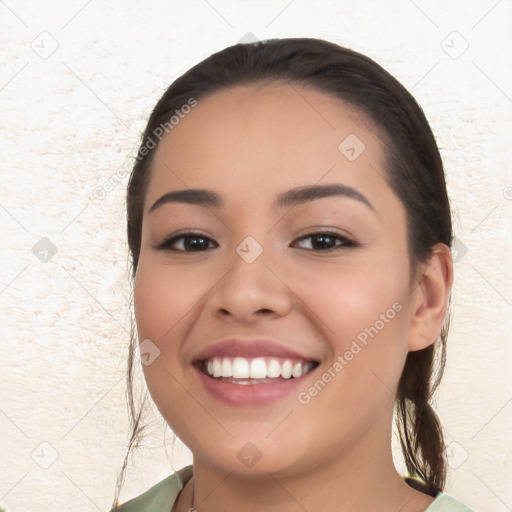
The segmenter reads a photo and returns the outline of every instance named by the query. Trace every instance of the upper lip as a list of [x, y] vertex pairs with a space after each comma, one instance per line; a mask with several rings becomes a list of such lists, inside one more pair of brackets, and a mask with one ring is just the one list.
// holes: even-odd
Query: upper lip
[[258, 339], [246, 340], [231, 338], [214, 343], [202, 350], [194, 357], [194, 361], [203, 361], [215, 357], [242, 357], [246, 358], [265, 357], [270, 357], [296, 359], [300, 359], [308, 361], [316, 361], [310, 357], [306, 356], [288, 348], [283, 345], [268, 339]]

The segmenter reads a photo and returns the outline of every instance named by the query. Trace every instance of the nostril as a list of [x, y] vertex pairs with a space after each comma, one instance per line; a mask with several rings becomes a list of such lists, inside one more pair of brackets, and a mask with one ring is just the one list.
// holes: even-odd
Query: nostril
[[[272, 314], [273, 312], [273, 310], [267, 308], [263, 308], [258, 310], [254, 313], [259, 314], [266, 314], [264, 315]], [[228, 310], [224, 308], [219, 308], [219, 310], [218, 311], [220, 315], [226, 316], [230, 316], [232, 313]]]

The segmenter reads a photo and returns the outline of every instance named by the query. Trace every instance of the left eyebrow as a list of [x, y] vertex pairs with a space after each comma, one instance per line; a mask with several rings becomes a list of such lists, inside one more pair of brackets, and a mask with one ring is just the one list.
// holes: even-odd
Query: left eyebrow
[[284, 208], [327, 197], [336, 196], [341, 196], [351, 198], [359, 201], [375, 212], [375, 209], [368, 199], [359, 191], [351, 187], [340, 184], [332, 184], [328, 185], [320, 185], [301, 187], [289, 190], [279, 195], [273, 207]]

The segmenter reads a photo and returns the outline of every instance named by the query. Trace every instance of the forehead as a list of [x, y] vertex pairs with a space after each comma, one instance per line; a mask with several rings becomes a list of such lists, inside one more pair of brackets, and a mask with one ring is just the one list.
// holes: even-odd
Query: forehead
[[382, 143], [372, 121], [358, 109], [325, 93], [293, 83], [274, 82], [250, 84], [228, 88], [200, 98], [196, 106], [180, 120], [158, 145], [152, 167], [152, 173], [148, 188], [146, 205], [166, 188], [219, 188], [239, 198], [249, 191], [275, 195], [275, 190], [320, 182], [324, 180], [352, 185], [366, 181], [383, 180], [383, 158]]

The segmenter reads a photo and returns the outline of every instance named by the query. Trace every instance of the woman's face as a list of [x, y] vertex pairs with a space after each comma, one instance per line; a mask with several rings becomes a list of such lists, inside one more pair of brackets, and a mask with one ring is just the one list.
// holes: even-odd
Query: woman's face
[[[173, 127], [157, 148], [145, 202], [140, 256], [135, 281], [135, 311], [145, 376], [151, 395], [169, 425], [193, 452], [196, 460], [233, 473], [283, 475], [309, 470], [342, 456], [364, 457], [388, 447], [396, 388], [410, 344], [412, 316], [419, 299], [411, 283], [404, 207], [384, 179], [383, 146], [371, 122], [357, 110], [321, 93], [293, 84], [243, 85], [205, 97]], [[173, 196], [155, 203], [166, 194], [192, 189], [208, 191]]]

